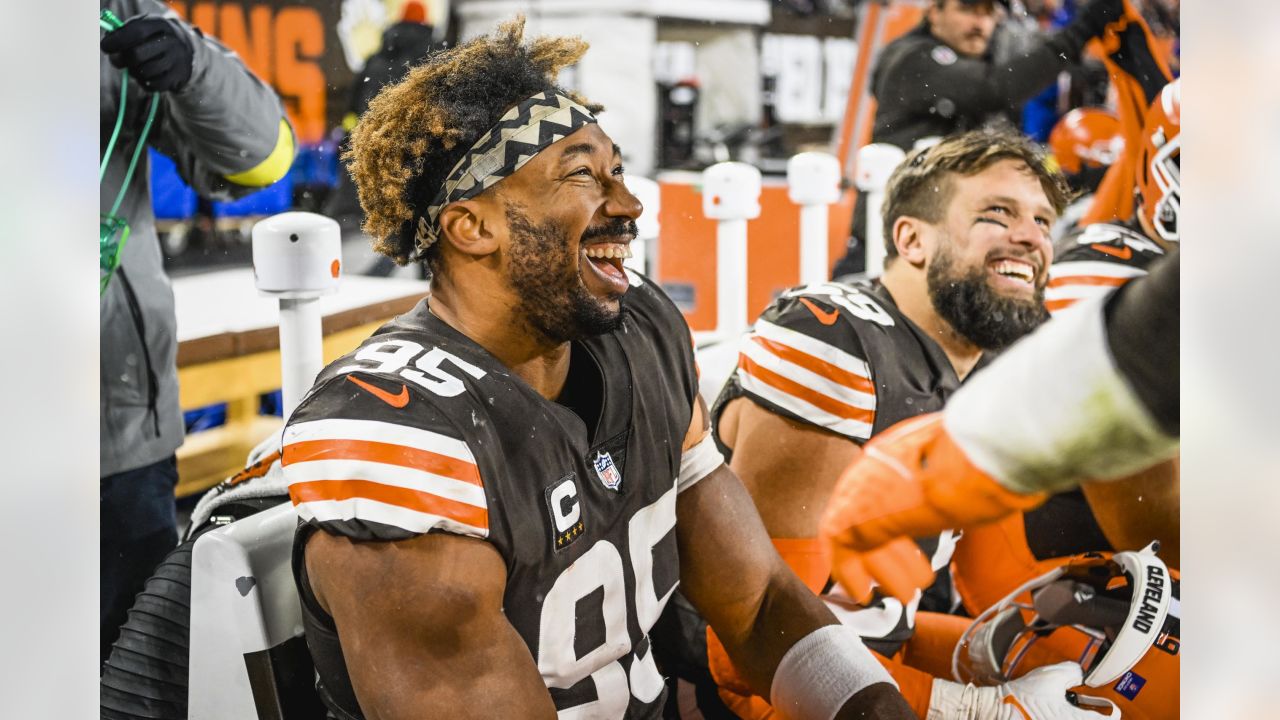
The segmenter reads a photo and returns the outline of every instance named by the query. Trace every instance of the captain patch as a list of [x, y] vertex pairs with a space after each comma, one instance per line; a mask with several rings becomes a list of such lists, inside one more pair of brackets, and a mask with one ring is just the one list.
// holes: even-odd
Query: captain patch
[[585, 527], [582, 515], [582, 506], [575, 480], [575, 475], [571, 473], [550, 486], [544, 491], [552, 525], [553, 543], [554, 550], [558, 552], [567, 547], [584, 533]]

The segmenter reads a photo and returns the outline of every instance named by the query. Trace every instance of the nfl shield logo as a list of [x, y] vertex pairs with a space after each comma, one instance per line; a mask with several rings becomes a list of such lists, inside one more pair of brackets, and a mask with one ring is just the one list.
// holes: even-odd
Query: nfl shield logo
[[594, 468], [600, 480], [605, 487], [611, 490], [617, 491], [622, 480], [621, 475], [616, 467], [610, 454], [606, 452], [598, 452], [593, 461]]

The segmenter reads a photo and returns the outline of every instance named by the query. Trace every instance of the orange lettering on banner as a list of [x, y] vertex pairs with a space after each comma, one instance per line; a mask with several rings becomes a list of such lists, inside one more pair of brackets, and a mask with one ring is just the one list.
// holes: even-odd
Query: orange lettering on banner
[[269, 84], [280, 94], [300, 143], [312, 143], [322, 141], [325, 131], [326, 81], [319, 64], [325, 50], [324, 22], [319, 10], [303, 5], [288, 6], [275, 11], [268, 5], [256, 3], [249, 8], [248, 23], [245, 17], [246, 2], [213, 2], [206, 0], [190, 4], [170, 1], [169, 5], [176, 13], [235, 52], [256, 75]]
[[206, 33], [217, 37], [216, 26], [216, 7], [213, 3], [203, 2], [193, 4], [189, 21]]
[[319, 142], [323, 137], [325, 128], [326, 80], [318, 63], [324, 51], [324, 26], [319, 12], [312, 8], [294, 6], [282, 9], [276, 16], [274, 42], [276, 63], [275, 86], [282, 96], [293, 96], [297, 98], [296, 111], [292, 115], [296, 132], [301, 142]]
[[271, 8], [264, 5], [255, 5], [250, 12], [252, 31], [246, 24], [243, 5], [228, 3], [219, 7], [218, 39], [239, 55], [249, 68], [265, 82], [272, 85], [271, 48]]

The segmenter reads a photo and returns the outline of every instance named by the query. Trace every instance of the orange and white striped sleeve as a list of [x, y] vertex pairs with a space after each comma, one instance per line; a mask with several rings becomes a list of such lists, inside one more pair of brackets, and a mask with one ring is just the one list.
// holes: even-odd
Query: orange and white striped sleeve
[[785, 416], [827, 429], [860, 442], [870, 438], [874, 425], [876, 405], [876, 391], [870, 368], [866, 360], [825, 341], [790, 328], [761, 319], [741, 341], [737, 378], [745, 394], [761, 405]]
[[323, 418], [289, 423], [283, 434], [282, 468], [295, 509], [303, 520], [336, 533], [359, 539], [403, 540], [435, 529], [485, 539], [489, 533], [489, 515], [485, 491], [476, 459], [465, 442], [447, 433], [380, 420]]
[[1050, 266], [1050, 277], [1045, 296], [1047, 309], [1054, 314], [1071, 306], [1080, 301], [1105, 295], [1133, 279], [1147, 274], [1144, 269], [1132, 265], [1096, 260], [1058, 262]]

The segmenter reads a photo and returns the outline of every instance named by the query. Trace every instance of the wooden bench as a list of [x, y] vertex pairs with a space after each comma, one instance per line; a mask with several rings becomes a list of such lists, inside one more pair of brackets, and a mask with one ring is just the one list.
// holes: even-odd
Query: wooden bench
[[[180, 497], [205, 491], [241, 468], [250, 450], [283, 423], [279, 417], [259, 415], [259, 396], [281, 388], [277, 299], [257, 294], [251, 268], [239, 268], [182, 277], [173, 280], [177, 314], [179, 393], [183, 411], [227, 402], [226, 425], [188, 435], [178, 454], [179, 483], [175, 493]], [[345, 276], [337, 293], [320, 298], [325, 364], [353, 349], [387, 320], [410, 309], [427, 293], [428, 285], [425, 281]]]

